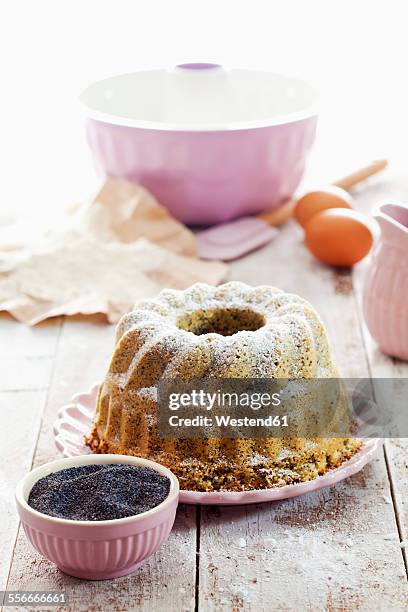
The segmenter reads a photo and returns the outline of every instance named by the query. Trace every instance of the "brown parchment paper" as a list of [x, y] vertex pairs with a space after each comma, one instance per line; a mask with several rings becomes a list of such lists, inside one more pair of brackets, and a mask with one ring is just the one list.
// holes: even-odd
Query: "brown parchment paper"
[[196, 258], [195, 236], [186, 227], [170, 216], [148, 191], [141, 187], [119, 179], [108, 179], [93, 202], [75, 208], [62, 227], [47, 230], [37, 243], [31, 242], [14, 249], [0, 247], [0, 310], [9, 311], [17, 320], [33, 325], [47, 318], [64, 315], [103, 313], [113, 324], [140, 299], [154, 296], [164, 287], [183, 289], [198, 281], [215, 285], [225, 278], [228, 268], [223, 262], [204, 262]]
[[152, 242], [177, 253], [192, 256], [197, 256], [196, 240], [193, 233], [185, 226], [170, 215], [166, 208], [160, 205], [150, 192], [141, 186], [122, 179], [111, 179], [107, 180], [93, 201], [78, 211], [77, 215], [78, 219], [83, 225], [84, 229], [98, 239], [105, 241], [115, 240], [127, 243], [132, 242], [141, 237], [147, 238]]
[[87, 238], [79, 238], [74, 241], [56, 248], [34, 252], [20, 262], [6, 275], [0, 275], [0, 310], [7, 310], [18, 320], [33, 325], [47, 318], [62, 315], [105, 313], [109, 322], [115, 322], [140, 299], [156, 295], [163, 287], [183, 289], [195, 282], [217, 284], [226, 275], [227, 267], [224, 263], [209, 263], [172, 253], [142, 238], [132, 243], [104, 243]]

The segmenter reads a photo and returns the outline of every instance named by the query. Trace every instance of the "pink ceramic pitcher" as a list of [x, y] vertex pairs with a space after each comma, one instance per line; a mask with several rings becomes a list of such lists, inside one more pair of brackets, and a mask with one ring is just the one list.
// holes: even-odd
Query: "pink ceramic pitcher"
[[374, 250], [367, 275], [365, 281], [363, 303], [364, 315], [370, 333], [378, 343], [382, 351], [390, 355], [408, 361], [408, 207], [394, 204], [387, 204], [380, 207], [375, 217], [379, 223], [381, 231], [381, 236]]

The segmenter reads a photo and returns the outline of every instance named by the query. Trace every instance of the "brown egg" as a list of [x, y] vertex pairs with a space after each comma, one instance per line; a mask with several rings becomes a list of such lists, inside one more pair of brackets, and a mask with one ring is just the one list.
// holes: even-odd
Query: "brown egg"
[[297, 222], [304, 228], [308, 222], [315, 214], [331, 208], [344, 208], [353, 209], [353, 199], [347, 191], [335, 186], [327, 186], [327, 188], [309, 192], [298, 200], [294, 212], [294, 216]]
[[366, 218], [361, 214], [355, 211], [342, 208], [334, 208], [319, 213], [312, 217], [305, 228], [305, 244], [314, 256], [322, 262], [333, 266], [344, 267], [349, 267], [361, 260], [371, 249], [373, 237]]

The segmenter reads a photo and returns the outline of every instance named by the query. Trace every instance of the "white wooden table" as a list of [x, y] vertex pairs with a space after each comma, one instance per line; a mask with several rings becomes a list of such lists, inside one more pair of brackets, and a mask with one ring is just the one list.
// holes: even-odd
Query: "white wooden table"
[[[70, 598], [69, 610], [117, 611], [134, 610], [177, 612], [188, 610], [328, 610], [404, 610], [408, 609], [407, 570], [407, 550], [399, 545], [408, 535], [408, 442], [403, 440], [388, 441], [378, 458], [353, 477], [331, 488], [283, 502], [241, 507], [180, 507], [174, 528], [167, 542], [138, 572], [124, 578], [103, 582], [86, 582], [66, 576], [31, 548], [18, 524], [13, 498], [15, 484], [31, 467], [53, 459], [57, 455], [53, 440], [52, 425], [57, 411], [75, 392], [86, 389], [103, 376], [112, 347], [114, 329], [98, 317], [56, 319], [29, 330], [5, 315], [1, 316], [0, 472], [0, 590], [66, 590]], [[289, 223], [272, 244], [232, 265], [230, 278], [254, 284], [271, 284], [300, 294], [314, 304], [326, 323], [339, 365], [344, 375], [352, 377], [384, 377], [408, 376], [408, 365], [386, 357], [380, 353], [364, 328], [359, 304], [361, 289], [362, 268], [350, 273], [325, 268], [314, 262], [302, 246], [300, 230]], [[360, 208], [368, 208], [385, 198], [393, 188], [401, 197], [405, 188], [386, 177], [357, 195]]]

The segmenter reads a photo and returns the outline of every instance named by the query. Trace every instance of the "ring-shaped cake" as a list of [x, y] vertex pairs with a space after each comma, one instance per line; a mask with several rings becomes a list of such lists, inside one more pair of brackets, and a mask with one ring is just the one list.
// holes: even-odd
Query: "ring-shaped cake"
[[[257, 378], [300, 379], [321, 378], [334, 378], [338, 376], [324, 327], [314, 308], [304, 299], [269, 286], [251, 287], [239, 282], [232, 282], [216, 287], [198, 283], [183, 291], [169, 289], [161, 292], [157, 298], [140, 302], [133, 311], [125, 315], [118, 324], [116, 346], [104, 381], [100, 388], [94, 426], [86, 442], [94, 452], [129, 454], [155, 460], [167, 466], [178, 476], [182, 489], [204, 491], [233, 491], [259, 489], [310, 480], [339, 465], [360, 447], [361, 442], [348, 435], [323, 438], [281, 437], [252, 439], [236, 438], [210, 438], [196, 439], [159, 437], [157, 423], [157, 387], [162, 379]], [[338, 415], [338, 422], [348, 420], [348, 414], [345, 408], [344, 413]]]

